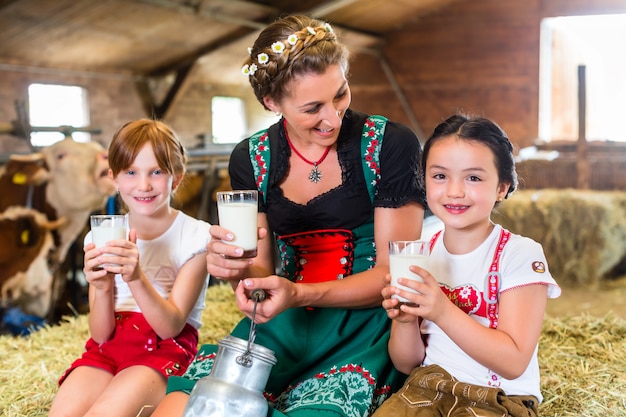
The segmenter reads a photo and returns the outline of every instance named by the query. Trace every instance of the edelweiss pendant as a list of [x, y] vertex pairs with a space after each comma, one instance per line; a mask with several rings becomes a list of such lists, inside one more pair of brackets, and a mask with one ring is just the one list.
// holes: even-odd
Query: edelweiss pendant
[[316, 163], [314, 165], [310, 173], [308, 178], [311, 182], [316, 183], [318, 183], [322, 178], [322, 174], [319, 170]]

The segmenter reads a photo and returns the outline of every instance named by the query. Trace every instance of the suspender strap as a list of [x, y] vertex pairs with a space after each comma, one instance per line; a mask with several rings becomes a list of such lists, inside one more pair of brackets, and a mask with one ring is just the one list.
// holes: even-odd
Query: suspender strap
[[361, 150], [363, 170], [368, 191], [371, 201], [373, 201], [377, 191], [377, 186], [380, 180], [380, 152], [382, 145], [387, 119], [385, 117], [377, 115], [369, 115], [365, 121], [362, 131], [361, 146]]
[[268, 130], [266, 129], [258, 132], [249, 138], [249, 152], [256, 184], [260, 195], [259, 196], [265, 203], [267, 192], [267, 187], [270, 164], [270, 151]]
[[[487, 304], [487, 318], [489, 319], [491, 328], [497, 328], [498, 322], [498, 311], [499, 295], [501, 283], [501, 275], [499, 271], [499, 264], [500, 258], [506, 244], [509, 241], [511, 234], [508, 230], [502, 229], [496, 249], [494, 253], [492, 262], [490, 266], [489, 271], [485, 280], [486, 286], [484, 293], [486, 296], [485, 300]], [[442, 231], [440, 230], [433, 235], [430, 242], [431, 253], [435, 243]]]
[[485, 293], [487, 296], [486, 300], [487, 304], [487, 315], [490, 321], [490, 327], [496, 329], [498, 324], [498, 310], [499, 296], [501, 281], [501, 275], [499, 271], [499, 260], [504, 248], [510, 237], [510, 232], [504, 229], [502, 229], [489, 271], [485, 280], [486, 284]]
[[432, 253], [435, 243], [439, 237], [442, 232], [442, 230], [440, 230], [434, 234], [431, 238], [430, 243], [430, 252]]

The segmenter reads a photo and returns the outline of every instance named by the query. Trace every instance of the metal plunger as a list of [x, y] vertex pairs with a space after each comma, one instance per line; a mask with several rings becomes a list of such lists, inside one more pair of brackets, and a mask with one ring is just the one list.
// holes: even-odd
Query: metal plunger
[[251, 365], [251, 360], [250, 355], [251, 351], [251, 347], [256, 337], [256, 325], [255, 320], [257, 305], [258, 303], [263, 301], [266, 297], [265, 291], [261, 289], [256, 289], [251, 292], [251, 297], [254, 301], [253, 313], [252, 314], [251, 323], [247, 345], [245, 353], [241, 356], [237, 357], [236, 362], [240, 365], [248, 367]]

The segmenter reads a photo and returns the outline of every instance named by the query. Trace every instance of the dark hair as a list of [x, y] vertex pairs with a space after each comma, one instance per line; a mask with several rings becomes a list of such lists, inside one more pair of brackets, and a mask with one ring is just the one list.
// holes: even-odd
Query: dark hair
[[422, 176], [425, 176], [426, 164], [430, 149], [439, 139], [453, 135], [463, 140], [479, 142], [489, 147], [494, 156], [494, 162], [497, 170], [500, 183], [508, 183], [510, 184], [505, 197], [506, 198], [517, 189], [518, 181], [513, 152], [513, 147], [506, 133], [494, 122], [486, 118], [480, 117], [471, 117], [463, 115], [453, 115], [438, 125], [425, 143], [422, 156]]
[[186, 152], [177, 135], [168, 125], [163, 122], [144, 118], [132, 121], [125, 124], [115, 133], [109, 146], [108, 155], [109, 166], [114, 176], [131, 166], [139, 153], [146, 143], [150, 143], [160, 168], [172, 175], [181, 175], [185, 173], [187, 158]]
[[[338, 41], [337, 36], [329, 24], [323, 21], [305, 16], [292, 15], [281, 18], [272, 23], [261, 32], [250, 50], [250, 54], [244, 63], [244, 74], [248, 74], [249, 80], [258, 101], [267, 109], [262, 99], [267, 95], [278, 102], [286, 95], [285, 85], [295, 77], [307, 73], [321, 74], [331, 65], [339, 64], [347, 75], [349, 64], [349, 53], [347, 47]], [[272, 47], [278, 42], [283, 45], [279, 52]], [[267, 59], [261, 63], [260, 55]]]

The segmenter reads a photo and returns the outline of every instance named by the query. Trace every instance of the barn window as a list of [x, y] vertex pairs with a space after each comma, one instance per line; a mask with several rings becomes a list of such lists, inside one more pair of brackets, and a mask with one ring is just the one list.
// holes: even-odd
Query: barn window
[[214, 96], [211, 103], [212, 111], [212, 141], [215, 143], [237, 143], [246, 136], [246, 119], [244, 103], [242, 99], [236, 97]]
[[623, 121], [623, 115], [626, 108], [626, 56], [623, 43], [626, 38], [626, 15], [598, 15], [548, 18], [542, 22], [541, 31], [540, 103], [539, 126], [539, 138], [549, 141], [574, 141], [578, 138], [579, 116], [579, 101], [578, 97], [579, 79], [579, 67], [581, 67], [585, 86], [585, 135], [588, 141], [615, 141], [626, 142], [626, 125]]
[[[47, 146], [63, 139], [65, 135], [63, 126], [74, 127], [86, 127], [90, 124], [87, 97], [87, 92], [83, 87], [75, 86], [44, 84], [31, 84], [28, 89], [28, 98], [30, 125], [34, 128], [30, 136], [31, 142], [34, 146]], [[86, 142], [90, 140], [90, 134], [85, 132], [71, 132], [72, 138], [77, 141]], [[37, 128], [42, 128], [38, 132]]]

